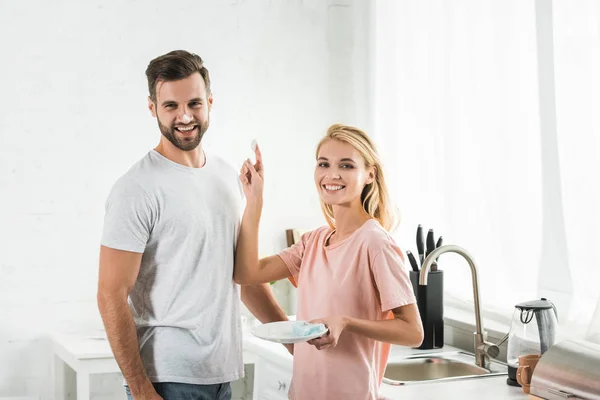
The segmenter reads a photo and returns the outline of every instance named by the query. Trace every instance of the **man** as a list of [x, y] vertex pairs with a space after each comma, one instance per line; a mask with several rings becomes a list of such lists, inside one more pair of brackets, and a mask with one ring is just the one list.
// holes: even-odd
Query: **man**
[[[151, 61], [146, 71], [149, 89], [148, 106], [162, 134], [158, 145], [139, 161], [115, 183], [107, 200], [100, 254], [98, 304], [111, 347], [126, 381], [126, 390], [130, 399], [162, 399], [175, 400], [185, 398], [223, 400], [231, 398], [230, 382], [243, 377], [243, 368], [238, 286], [233, 282], [234, 255], [243, 202], [242, 193], [237, 172], [217, 156], [202, 150], [202, 138], [208, 129], [213, 98], [211, 93], [209, 74], [200, 57], [185, 51], [173, 51]], [[261, 322], [285, 320], [286, 316], [276, 304], [268, 285], [242, 287], [242, 300]], [[257, 169], [262, 168], [259, 150], [257, 150]]]

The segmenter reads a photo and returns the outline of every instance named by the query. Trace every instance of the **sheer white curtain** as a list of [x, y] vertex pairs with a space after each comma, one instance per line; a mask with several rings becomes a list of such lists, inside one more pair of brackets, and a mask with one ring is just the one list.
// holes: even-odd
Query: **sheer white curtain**
[[[589, 39], [584, 49], [580, 40], [575, 50], [564, 44], [565, 51], [587, 57], [589, 77], [583, 78], [575, 59], [556, 67], [556, 108], [552, 97], [555, 87], [545, 87], [548, 79], [554, 80], [552, 69], [538, 63], [540, 24], [535, 2], [518, 0], [376, 0], [375, 5], [374, 100], [374, 133], [385, 157], [392, 192], [403, 213], [403, 223], [397, 235], [402, 247], [416, 251], [415, 232], [419, 222], [444, 236], [445, 242], [465, 247], [474, 257], [480, 272], [480, 292], [485, 315], [509, 321], [516, 303], [544, 296], [558, 304], [563, 322], [580, 320], [580, 326], [588, 326], [597, 301], [599, 266], [591, 257], [598, 244], [600, 229], [598, 183], [593, 181], [598, 161], [598, 140], [589, 138], [598, 132], [598, 119], [592, 110], [597, 105], [598, 81], [591, 71], [600, 71], [597, 64], [598, 44]], [[444, 271], [447, 303], [472, 309], [472, 294], [469, 268], [459, 256], [444, 255], [440, 264]], [[590, 6], [597, 13], [597, 1], [589, 3], [586, 12], [589, 35], [595, 23], [595, 41], [599, 37], [598, 20], [590, 17]], [[581, 91], [562, 78], [565, 74], [586, 87], [584, 101]], [[557, 47], [553, 55], [558, 58], [563, 56]], [[565, 33], [565, 41], [572, 40], [571, 34]], [[588, 54], [595, 45], [596, 56]]]
[[[585, 0], [569, 1], [554, 1], [553, 7], [557, 129], [562, 195], [567, 242], [568, 267], [571, 273], [570, 304], [568, 315], [576, 334], [582, 329], [588, 340], [600, 343], [600, 263], [595, 255], [600, 247], [600, 38], [600, 0]], [[586, 322], [592, 320], [588, 327]]]

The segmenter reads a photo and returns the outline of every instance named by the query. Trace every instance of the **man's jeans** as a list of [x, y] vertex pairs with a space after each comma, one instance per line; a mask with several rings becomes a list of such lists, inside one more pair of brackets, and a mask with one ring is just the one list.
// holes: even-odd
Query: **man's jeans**
[[[231, 400], [232, 394], [230, 383], [206, 385], [201, 385], [178, 383], [164, 382], [162, 383], [153, 383], [153, 385], [160, 396], [165, 400]], [[128, 386], [124, 386], [129, 400], [133, 400]]]

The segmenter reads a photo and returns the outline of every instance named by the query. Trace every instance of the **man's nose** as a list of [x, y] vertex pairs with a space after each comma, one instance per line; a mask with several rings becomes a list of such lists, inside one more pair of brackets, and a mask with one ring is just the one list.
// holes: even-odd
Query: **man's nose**
[[180, 121], [185, 124], [189, 123], [193, 118], [190, 111], [186, 108], [185, 109], [184, 107], [182, 112], [179, 116]]

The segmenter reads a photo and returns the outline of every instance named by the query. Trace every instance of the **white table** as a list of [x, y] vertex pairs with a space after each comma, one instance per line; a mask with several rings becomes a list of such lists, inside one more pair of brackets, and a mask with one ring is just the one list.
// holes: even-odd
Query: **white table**
[[104, 335], [94, 336], [88, 336], [69, 334], [58, 334], [53, 336], [54, 364], [55, 400], [66, 400], [65, 385], [65, 368], [68, 366], [76, 372], [77, 400], [90, 400], [90, 377], [92, 374], [107, 373], [120, 373], [120, 370], [111, 350], [109, 343]]
[[[57, 400], [66, 400], [65, 385], [65, 369], [68, 366], [76, 372], [77, 400], [90, 400], [90, 378], [92, 374], [109, 373], [121, 373], [104, 332], [96, 336], [90, 336], [71, 334], [53, 334], [55, 398]], [[244, 351], [243, 356], [244, 364], [254, 364], [256, 356], [252, 352], [246, 351], [245, 337], [249, 334], [244, 329]]]

